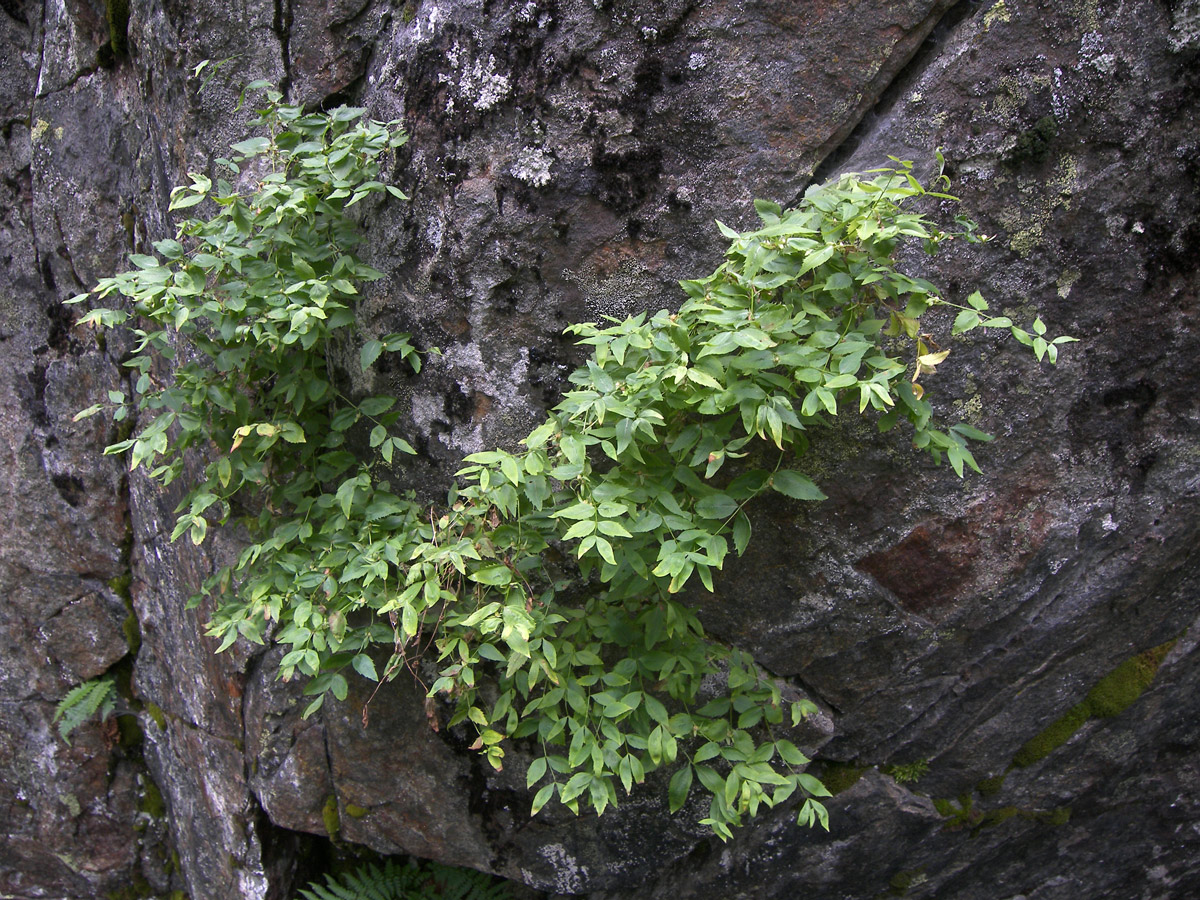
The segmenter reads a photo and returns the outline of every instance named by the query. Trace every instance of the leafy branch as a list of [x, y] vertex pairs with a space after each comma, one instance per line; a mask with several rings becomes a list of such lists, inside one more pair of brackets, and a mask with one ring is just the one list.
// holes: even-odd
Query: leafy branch
[[[747, 504], [771, 490], [798, 501], [821, 501], [825, 494], [796, 464], [814, 432], [845, 411], [874, 415], [883, 431], [907, 421], [915, 445], [956, 470], [979, 469], [966, 443], [991, 437], [965, 423], [939, 429], [919, 381], [949, 357], [920, 326], [930, 307], [958, 306], [953, 332], [1003, 327], [1052, 363], [1064, 338], [1049, 340], [1039, 319], [1028, 333], [1004, 318], [983, 319], [988, 305], [977, 293], [952, 305], [931, 282], [899, 272], [894, 259], [903, 240], [920, 241], [931, 254], [948, 240], [980, 241], [967, 219], [949, 232], [909, 206], [924, 197], [954, 199], [923, 187], [907, 162], [813, 187], [794, 211], [759, 201], [760, 229], [742, 234], [720, 226], [731, 243], [724, 262], [707, 278], [685, 282], [679, 310], [570, 326], [592, 357], [570, 376], [571, 389], [516, 453], [498, 449], [468, 456], [444, 504], [431, 507], [396, 491], [346, 445], [359, 426], [385, 463], [412, 446], [390, 432], [400, 419], [392, 398], [347, 399], [330, 362], [333, 342], [354, 324], [355, 283], [382, 277], [353, 254], [360, 238], [346, 208], [373, 194], [402, 194], [378, 180], [382, 156], [404, 142], [394, 123], [363, 122], [359, 108], [307, 115], [268, 89], [260, 136], [235, 144], [232, 159], [216, 161], [241, 187], [197, 175], [171, 196], [174, 210], [212, 204], [212, 218], [183, 220], [176, 239], [154, 245], [160, 257], [134, 256], [135, 270], [100, 282], [98, 293], [129, 296], [143, 329], [133, 360], [138, 411], [150, 419], [133, 438], [110, 446], [166, 484], [180, 477], [188, 450], [205, 459], [203, 473], [181, 502], [175, 533], [203, 541], [211, 517], [226, 522], [238, 503], [251, 540], [235, 564], [212, 575], [202, 589], [218, 602], [207, 631], [226, 648], [239, 638], [285, 645], [280, 677], [305, 677], [310, 716], [328, 697], [347, 698], [349, 669], [376, 683], [407, 671], [450, 705], [448, 726], [473, 728], [475, 749], [499, 770], [513, 740], [537, 752], [526, 774], [535, 814], [554, 798], [570, 809], [603, 812], [659, 768], [668, 773], [671, 812], [681, 810], [697, 783], [710, 797], [705, 823], [723, 840], [748, 816], [798, 797], [798, 822], [828, 827], [824, 786], [804, 770], [809, 760], [786, 734], [816, 707], [792, 697], [747, 654], [710, 640], [681, 593], [690, 585], [710, 591], [729, 554], [744, 554], [752, 534]], [[364, 342], [358, 360], [364, 370], [384, 352], [397, 352], [418, 372], [421, 358], [405, 334]], [[96, 309], [83, 319], [107, 328], [127, 321], [125, 311]], [[915, 377], [901, 359], [908, 340], [916, 354]], [[114, 394], [117, 416], [129, 408]]]

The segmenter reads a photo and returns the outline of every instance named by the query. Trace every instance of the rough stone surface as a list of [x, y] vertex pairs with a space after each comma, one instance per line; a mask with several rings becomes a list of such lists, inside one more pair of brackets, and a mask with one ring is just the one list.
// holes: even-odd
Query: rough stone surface
[[[1163, 2], [648, 0], [244, 2], [153, 0], [133, 5], [123, 41], [113, 39], [102, 2], [3, 0], [0, 12], [0, 569], [0, 895], [19, 897], [163, 896], [182, 889], [192, 898], [288, 898], [339, 841], [486, 869], [553, 893], [609, 898], [937, 897], [942, 899], [1186, 898], [1200, 894], [1199, 650], [1197, 297], [1200, 236], [1200, 13], [1190, 0]], [[233, 113], [241, 83], [268, 77], [308, 104], [351, 101], [411, 132], [393, 176], [412, 197], [368, 212], [371, 263], [388, 274], [364, 298], [364, 331], [406, 330], [445, 353], [415, 379], [387, 369], [357, 387], [396, 393], [408, 412], [422, 457], [395, 478], [436, 496], [465, 452], [518, 440], [557, 394], [579, 354], [560, 334], [568, 322], [677, 304], [676, 279], [710, 272], [722, 248], [711, 219], [749, 226], [754, 196], [794, 201], [811, 179], [901, 156], [929, 169], [940, 145], [955, 192], [993, 242], [907, 261], [958, 297], [979, 286], [996, 309], [1079, 337], [1053, 372], [1007, 344], [971, 336], [930, 384], [943, 411], [998, 435], [976, 455], [987, 474], [961, 482], [869, 424], [844, 423], [818, 439], [805, 463], [831, 500], [809, 507], [778, 499], [756, 510], [751, 553], [696, 602], [710, 631], [745, 649], [828, 712], [803, 738], [837, 793], [830, 834], [797, 829], [784, 811], [763, 815], [723, 846], [694, 826], [697, 808], [667, 816], [658, 784], [600, 820], [548, 809], [531, 821], [518, 750], [496, 776], [450, 730], [433, 731], [419, 690], [397, 683], [370, 697], [365, 683], [309, 721], [298, 718], [298, 686], [274, 681], [274, 652], [239, 646], [219, 657], [202, 631], [207, 609], [184, 608], [198, 581], [238, 545], [229, 533], [202, 549], [168, 543], [174, 501], [98, 453], [116, 434], [99, 418], [73, 423], [73, 413], [125, 385], [120, 335], [98, 342], [61, 303], [170, 231], [169, 188], [243, 136], [248, 110]], [[1089, 719], [1037, 763], [1012, 768], [1013, 758], [1127, 658], [1174, 640], [1151, 686], [1114, 717]], [[118, 684], [117, 716], [59, 738], [54, 706], [73, 684], [108, 673]], [[929, 771], [913, 784], [885, 774], [921, 760]]]

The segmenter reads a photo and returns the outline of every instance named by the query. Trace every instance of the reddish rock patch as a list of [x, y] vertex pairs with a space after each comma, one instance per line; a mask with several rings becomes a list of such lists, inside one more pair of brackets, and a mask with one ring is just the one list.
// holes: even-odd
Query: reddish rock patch
[[1005, 495], [998, 495], [970, 506], [961, 518], [937, 517], [918, 524], [906, 537], [890, 548], [867, 555], [856, 563], [856, 567], [877, 579], [908, 611], [937, 621], [944, 618], [960, 606], [961, 602], [1021, 573], [1044, 541], [1050, 519], [1040, 503], [1041, 492], [1032, 480], [1022, 480], [1024, 484]]

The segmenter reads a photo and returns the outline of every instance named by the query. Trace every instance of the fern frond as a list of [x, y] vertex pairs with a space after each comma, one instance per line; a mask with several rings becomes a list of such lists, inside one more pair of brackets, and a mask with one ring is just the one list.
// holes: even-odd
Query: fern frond
[[437, 892], [413, 898], [411, 900], [424, 900], [428, 897], [438, 900], [510, 900], [510, 896], [506, 883], [476, 870], [446, 866], [431, 862], [426, 869]]
[[381, 868], [373, 864], [367, 864], [352, 872], [345, 873], [337, 877], [326, 874], [324, 888], [313, 881], [306, 890], [300, 890], [300, 897], [304, 900], [422, 900], [421, 895], [413, 893], [422, 879], [418, 869], [412, 864], [401, 866], [390, 860]]
[[71, 689], [58, 704], [52, 721], [58, 722], [59, 731], [65, 742], [70, 746], [70, 734], [81, 725], [98, 713], [102, 722], [115, 710], [114, 683], [108, 678], [89, 680]]
[[313, 882], [298, 894], [302, 900], [512, 900], [506, 883], [478, 871], [432, 863], [399, 865], [389, 859], [382, 868], [373, 864], [368, 864], [339, 876], [325, 875], [325, 886]]

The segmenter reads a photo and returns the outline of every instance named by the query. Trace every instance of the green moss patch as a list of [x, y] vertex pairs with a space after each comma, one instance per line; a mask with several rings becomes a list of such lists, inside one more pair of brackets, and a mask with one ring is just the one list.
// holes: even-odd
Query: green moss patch
[[147, 777], [141, 781], [142, 792], [139, 801], [139, 810], [156, 819], [164, 818], [166, 814], [165, 802], [160, 790], [153, 780]]
[[161, 732], [166, 730], [166, 720], [165, 715], [160, 707], [151, 701], [146, 701], [144, 705], [144, 710], [155, 724]]
[[848, 763], [825, 761], [821, 773], [820, 780], [833, 795], [837, 795], [853, 786], [867, 770], [867, 767], [859, 766]]
[[338, 841], [340, 834], [340, 818], [338, 804], [336, 796], [332, 794], [327, 797], [322, 809], [322, 820], [329, 838], [334, 841]]
[[1034, 162], [1040, 162], [1046, 159], [1050, 151], [1051, 144], [1058, 133], [1058, 122], [1053, 116], [1047, 115], [1038, 120], [1033, 126], [1019, 135], [1011, 157], [1014, 164], [1027, 161]]
[[915, 869], [903, 870], [893, 875], [889, 882], [889, 893], [893, 896], [904, 896], [912, 887], [922, 884], [928, 880], [924, 867]]
[[1152, 682], [1164, 658], [1176, 643], [1172, 640], [1135, 656], [1127, 660], [1098, 682], [1089, 692], [1085, 700], [1093, 717], [1107, 718], [1116, 716], [1132, 705]]
[[1003, 786], [1006, 777], [1003, 773], [980, 781], [975, 787], [980, 796], [985, 797], [993, 796], [999, 793]]
[[1068, 740], [1091, 717], [1085, 702], [1075, 706], [1020, 748], [1013, 758], [1013, 764], [1018, 767], [1026, 767], [1043, 759]]
[[1042, 820], [1052, 825], [1057, 826], [1065, 825], [1070, 820], [1071, 814], [1071, 807], [1059, 807], [1042, 815]]
[[1092, 687], [1083, 701], [1075, 706], [1020, 748], [1013, 759], [1013, 766], [1026, 767], [1043, 759], [1064, 743], [1091, 718], [1111, 718], [1121, 713], [1136, 701], [1153, 680], [1163, 660], [1174, 644], [1172, 640], [1128, 659], [1119, 665]]
[[987, 811], [983, 815], [978, 827], [983, 828], [990, 827], [1001, 824], [1021, 814], [1022, 811], [1017, 807], [1010, 805]]
[[106, 16], [109, 32], [111, 51], [115, 57], [126, 57], [128, 53], [128, 25], [130, 12], [128, 0], [107, 0], [106, 7]]

